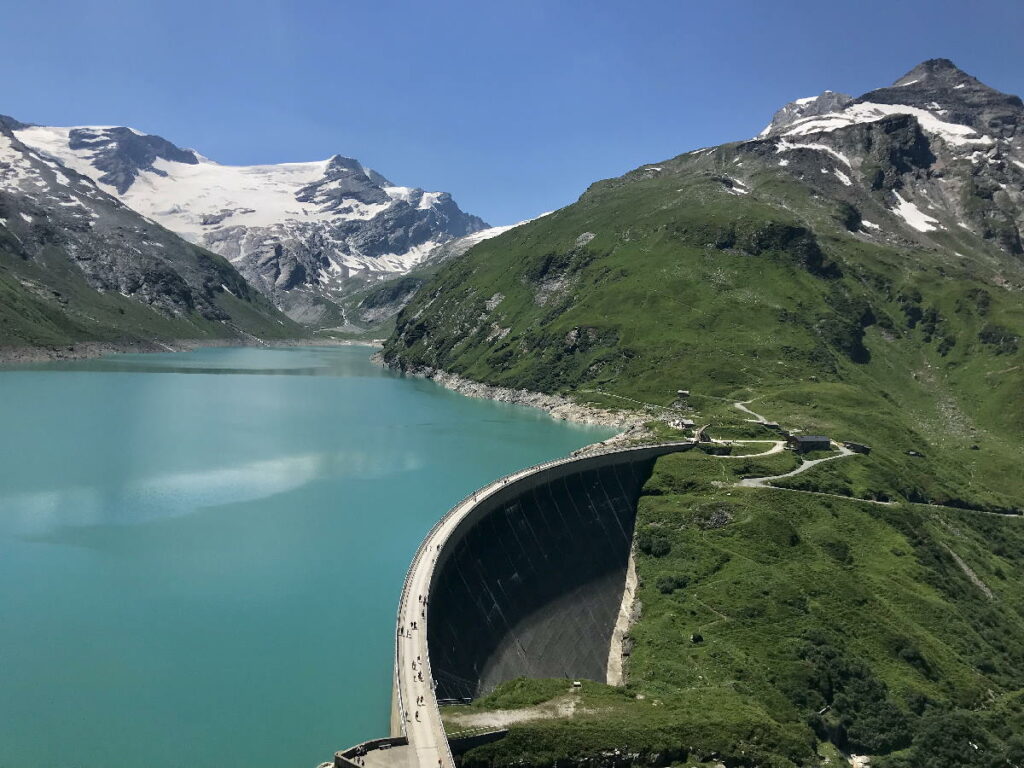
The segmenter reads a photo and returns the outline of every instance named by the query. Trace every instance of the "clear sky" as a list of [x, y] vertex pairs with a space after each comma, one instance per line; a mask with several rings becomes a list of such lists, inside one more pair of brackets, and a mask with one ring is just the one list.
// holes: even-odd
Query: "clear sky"
[[355, 157], [397, 183], [451, 192], [461, 207], [497, 225], [514, 222], [572, 202], [591, 182], [693, 149], [755, 135], [783, 102], [829, 89], [856, 94], [890, 83], [925, 58], [946, 57], [991, 86], [1013, 93], [1024, 93], [1024, 3], [1019, 0], [864, 0], [652, 1], [422, 0], [276, 0], [151, 2], [147, 0], [48, 0], [6, 4], [1, 18], [6, 68], [0, 111], [24, 121], [55, 125], [124, 124], [159, 135], [224, 163], [247, 164], [319, 159], [338, 153]]

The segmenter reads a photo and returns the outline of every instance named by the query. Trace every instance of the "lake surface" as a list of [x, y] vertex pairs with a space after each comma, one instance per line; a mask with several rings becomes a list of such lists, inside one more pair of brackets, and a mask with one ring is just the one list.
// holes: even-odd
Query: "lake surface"
[[394, 612], [405, 571], [421, 537], [448, 508], [470, 491], [511, 470], [556, 457], [612, 434], [612, 430], [567, 425], [536, 410], [461, 397], [427, 381], [403, 378], [368, 361], [369, 347], [342, 348], [214, 349], [167, 355], [134, 355], [0, 370], [0, 766], [72, 765], [77, 768], [180, 767], [312, 768], [339, 748], [388, 733]]

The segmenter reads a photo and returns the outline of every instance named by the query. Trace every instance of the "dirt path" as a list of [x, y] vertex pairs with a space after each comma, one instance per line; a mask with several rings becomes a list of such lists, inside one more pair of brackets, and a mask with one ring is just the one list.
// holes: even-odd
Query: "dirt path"
[[731, 445], [762, 444], [772, 444], [771, 448], [760, 453], [733, 455], [718, 456], [717, 458], [728, 459], [742, 459], [762, 457], [772, 455], [783, 452], [785, 448], [785, 441], [757, 440], [727, 440], [725, 441], [714, 441], [718, 444]]
[[747, 421], [753, 421], [757, 423], [763, 424], [769, 421], [761, 415], [754, 412], [745, 406], [754, 401], [750, 400], [751, 401], [744, 401], [734, 402], [733, 406], [741, 411], [747, 413], [755, 418]]
[[794, 476], [810, 469], [822, 463], [854, 455], [856, 454], [844, 446], [839, 445], [838, 448], [839, 453], [836, 455], [829, 456], [818, 459], [806, 460], [797, 468], [789, 472], [773, 476], [750, 478], [743, 478], [736, 485], [743, 487], [770, 487], [772, 481]]
[[990, 600], [994, 600], [995, 596], [990, 588], [984, 582], [956, 552], [950, 548], [947, 544], [943, 543], [943, 546], [972, 583], [980, 589]]
[[516, 709], [498, 710], [479, 712], [460, 712], [449, 709], [445, 713], [445, 722], [464, 728], [504, 728], [514, 724], [535, 720], [572, 718], [576, 712], [579, 696], [571, 693], [535, 706]]

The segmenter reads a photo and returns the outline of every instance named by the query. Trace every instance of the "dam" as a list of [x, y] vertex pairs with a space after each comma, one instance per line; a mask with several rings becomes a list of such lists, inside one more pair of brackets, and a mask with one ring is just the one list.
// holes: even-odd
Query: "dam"
[[395, 667], [390, 738], [369, 741], [335, 754], [334, 767], [453, 768], [458, 743], [449, 744], [440, 715], [439, 702], [460, 701], [484, 695], [501, 682], [521, 676], [605, 680], [611, 639], [622, 598], [639, 494], [658, 456], [691, 449], [695, 443], [685, 442], [611, 449], [549, 462], [503, 477], [465, 498], [437, 522], [419, 547], [403, 586], [396, 622]]

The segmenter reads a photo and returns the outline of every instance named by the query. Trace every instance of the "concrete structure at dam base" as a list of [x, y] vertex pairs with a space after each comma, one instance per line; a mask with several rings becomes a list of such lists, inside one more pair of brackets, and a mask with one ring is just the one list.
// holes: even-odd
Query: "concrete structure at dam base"
[[436, 524], [419, 547], [404, 583], [397, 618], [391, 737], [369, 741], [335, 754], [335, 768], [454, 768], [454, 755], [505, 735], [502, 730], [446, 735], [437, 701], [465, 701], [485, 695], [502, 682], [519, 677], [552, 677], [606, 681], [611, 641], [622, 602], [640, 492], [659, 456], [691, 449], [696, 444], [690, 441], [610, 450], [549, 462], [506, 476], [467, 497]]

